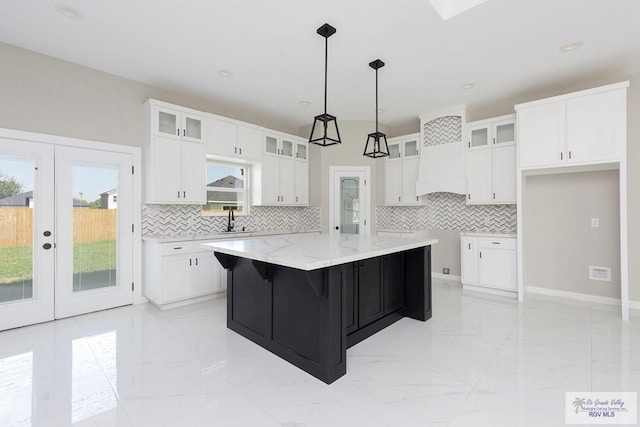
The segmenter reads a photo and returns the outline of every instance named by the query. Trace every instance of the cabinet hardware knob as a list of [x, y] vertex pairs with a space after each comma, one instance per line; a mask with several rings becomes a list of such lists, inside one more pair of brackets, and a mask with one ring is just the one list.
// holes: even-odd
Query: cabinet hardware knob
[[492, 244], [496, 245], [500, 245], [500, 242], [494, 242], [496, 241], [492, 242]]
[[177, 250], [182, 249], [182, 248], [180, 245], [179, 247], [175, 247], [172, 249]]
[[482, 252], [480, 252], [479, 255], [480, 258], [482, 258]]
[[563, 154], [561, 151], [560, 155], [560, 159], [563, 160]]
[[495, 191], [493, 194], [493, 199], [497, 198], [495, 196]]
[[198, 258], [195, 258], [195, 264], [197, 267], [198, 263]]
[[187, 130], [183, 129], [183, 136], [186, 136], [186, 131]]
[[180, 198], [180, 191], [177, 191], [177, 197]]
[[571, 159], [572, 158], [571, 153], [571, 151], [569, 151], [568, 154], [568, 159]]
[[237, 154], [237, 147], [234, 147], [234, 154]]
[[398, 199], [399, 203], [401, 200], [401, 196], [399, 196]]
[[239, 153], [241, 156], [242, 152], [241, 148], [237, 149], [239, 150]]
[[192, 266], [192, 259], [189, 259], [189, 265]]
[[468, 248], [470, 251], [471, 247], [470, 242], [468, 245]]
[[186, 198], [186, 191], [183, 191], [183, 198]]
[[493, 144], [496, 144], [496, 138], [493, 138]]

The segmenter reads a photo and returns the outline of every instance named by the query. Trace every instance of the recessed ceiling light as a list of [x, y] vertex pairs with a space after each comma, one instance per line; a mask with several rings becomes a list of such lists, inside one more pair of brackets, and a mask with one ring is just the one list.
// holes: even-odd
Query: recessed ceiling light
[[303, 101], [299, 101], [299, 105], [305, 107], [311, 105], [311, 102], [310, 101], [302, 100]]
[[68, 5], [58, 3], [54, 6], [57, 12], [66, 17], [72, 19], [78, 19], [82, 18], [82, 15], [80, 11]]
[[222, 69], [218, 71], [218, 74], [223, 77], [230, 77], [234, 74], [233, 73], [232, 71]]
[[471, 89], [475, 87], [475, 83], [471, 82], [464, 84], [461, 87], [461, 88], [466, 90]]
[[567, 44], [561, 46], [559, 50], [562, 52], [570, 52], [578, 49], [583, 46], [583, 42], [579, 41]]

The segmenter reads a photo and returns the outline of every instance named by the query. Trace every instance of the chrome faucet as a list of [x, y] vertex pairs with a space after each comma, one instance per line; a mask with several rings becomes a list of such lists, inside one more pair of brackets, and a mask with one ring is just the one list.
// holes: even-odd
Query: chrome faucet
[[232, 209], [229, 210], [228, 219], [227, 232], [230, 232], [234, 230], [234, 223], [235, 221], [234, 210]]

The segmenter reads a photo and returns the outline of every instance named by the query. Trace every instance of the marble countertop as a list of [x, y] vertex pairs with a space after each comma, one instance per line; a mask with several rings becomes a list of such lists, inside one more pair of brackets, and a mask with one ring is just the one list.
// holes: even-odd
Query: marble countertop
[[517, 238], [517, 234], [513, 233], [509, 233], [489, 232], [460, 232], [461, 237], [462, 236], [477, 237], [500, 237]]
[[280, 235], [244, 238], [203, 243], [202, 246], [218, 252], [303, 270], [312, 270], [380, 256], [403, 251], [436, 244], [437, 239], [417, 238], [402, 238], [376, 235], [367, 237], [343, 234], [335, 237], [327, 234], [294, 234], [292, 235]]
[[319, 233], [321, 230], [268, 230], [266, 231], [245, 231], [223, 232], [217, 232], [205, 234], [187, 234], [171, 235], [143, 236], [141, 240], [150, 241], [161, 243], [167, 243], [189, 241], [217, 240], [224, 239], [235, 239], [248, 237], [303, 233]]

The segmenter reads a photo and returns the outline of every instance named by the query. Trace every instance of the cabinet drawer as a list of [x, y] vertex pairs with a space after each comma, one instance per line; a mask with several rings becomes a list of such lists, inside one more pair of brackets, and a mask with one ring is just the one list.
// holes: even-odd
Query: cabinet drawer
[[164, 243], [160, 245], [160, 255], [163, 256], [175, 255], [184, 254], [190, 253], [194, 251], [193, 242], [175, 242], [173, 243]]
[[494, 237], [480, 237], [478, 240], [479, 248], [484, 249], [495, 249], [516, 250], [516, 238]]

